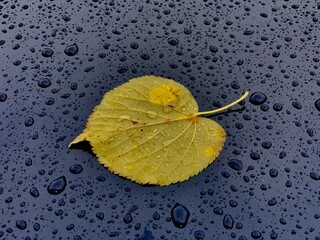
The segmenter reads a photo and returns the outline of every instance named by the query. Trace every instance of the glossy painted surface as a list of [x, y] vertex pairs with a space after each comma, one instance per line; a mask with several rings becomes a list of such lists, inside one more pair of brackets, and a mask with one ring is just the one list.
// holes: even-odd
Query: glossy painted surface
[[[141, 1], [45, 1], [0, 1], [1, 32], [0, 37], [0, 163], [0, 239], [268, 239], [320, 239], [319, 218], [319, 117], [320, 113], [319, 48], [319, 26], [320, 5], [313, 1], [153, 1], [149, 0]], [[202, 111], [230, 103], [248, 89], [251, 94], [243, 109], [211, 117], [226, 129], [228, 135], [225, 147], [218, 159], [202, 173], [186, 182], [166, 187], [141, 186], [112, 174], [99, 164], [93, 155], [80, 149], [68, 149], [68, 144], [84, 127], [88, 116], [106, 92], [131, 78], [151, 74], [172, 78], [188, 87], [195, 97]]]

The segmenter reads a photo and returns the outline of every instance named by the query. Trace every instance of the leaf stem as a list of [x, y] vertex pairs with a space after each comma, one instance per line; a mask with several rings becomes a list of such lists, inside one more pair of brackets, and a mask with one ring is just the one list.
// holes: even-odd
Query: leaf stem
[[206, 115], [210, 114], [214, 114], [225, 110], [237, 104], [246, 98], [249, 94], [249, 93], [247, 90], [240, 98], [233, 102], [223, 107], [213, 110], [209, 111], [199, 112], [193, 115], [195, 116]]

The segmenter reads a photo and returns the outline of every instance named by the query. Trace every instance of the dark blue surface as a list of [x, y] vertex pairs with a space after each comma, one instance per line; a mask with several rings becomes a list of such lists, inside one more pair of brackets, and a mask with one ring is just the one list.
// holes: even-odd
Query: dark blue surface
[[[213, 0], [195, 1], [105, 1], [99, 0], [77, 1], [0, 1], [0, 50], [1, 54], [0, 79], [0, 239], [240, 239], [320, 239], [319, 178], [320, 91], [319, 71], [319, 31], [320, 6], [314, 1], [217, 1]], [[88, 152], [68, 148], [68, 144], [81, 132], [94, 106], [98, 104], [105, 92], [132, 78], [149, 74], [169, 77], [187, 86], [194, 95], [201, 110], [208, 110], [235, 101], [246, 89], [251, 92], [243, 111], [236, 111], [212, 117], [226, 129], [228, 135], [224, 150], [215, 162], [200, 174], [185, 182], [165, 187], [142, 186], [111, 174]], [[172, 218], [172, 210], [176, 204], [185, 207], [190, 214], [185, 227], [176, 226]]]

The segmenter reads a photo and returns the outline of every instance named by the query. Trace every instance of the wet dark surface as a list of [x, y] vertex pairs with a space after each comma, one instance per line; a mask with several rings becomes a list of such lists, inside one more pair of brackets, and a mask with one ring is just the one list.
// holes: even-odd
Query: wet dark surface
[[[319, 180], [320, 85], [319, 74], [319, 29], [320, 5], [313, 1], [162, 1], [68, 1], [0, 1], [0, 49], [1, 53], [0, 90], [0, 209], [0, 239], [223, 239], [320, 239]], [[201, 110], [208, 110], [232, 102], [248, 89], [251, 93], [243, 110], [212, 117], [226, 129], [228, 136], [224, 149], [216, 161], [200, 174], [185, 182], [166, 187], [142, 186], [112, 174], [99, 164], [94, 155], [80, 149], [69, 149], [68, 145], [82, 130], [94, 106], [98, 104], [104, 93], [134, 77], [146, 75], [151, 74], [172, 78], [188, 87], [198, 102]]]

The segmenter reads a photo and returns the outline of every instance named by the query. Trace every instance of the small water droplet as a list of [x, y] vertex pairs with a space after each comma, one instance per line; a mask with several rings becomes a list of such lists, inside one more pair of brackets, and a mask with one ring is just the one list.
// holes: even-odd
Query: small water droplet
[[119, 122], [126, 120], [130, 120], [132, 118], [130, 116], [126, 115], [120, 115], [116, 121]]
[[152, 111], [147, 111], [147, 116], [152, 119], [158, 118], [156, 117], [158, 116], [156, 112]]
[[168, 43], [172, 46], [176, 46], [180, 43], [179, 42], [177, 38], [174, 38], [172, 37], [168, 39]]
[[251, 237], [254, 239], [259, 239], [262, 235], [260, 231], [255, 230], [255, 232], [254, 230], [251, 234]]
[[46, 88], [50, 86], [51, 86], [51, 81], [50, 80], [46, 78], [43, 78], [38, 81], [38, 86], [42, 88]]
[[23, 230], [27, 228], [27, 224], [26, 221], [22, 220], [18, 220], [16, 223], [16, 227], [21, 230]]
[[232, 229], [234, 224], [234, 221], [231, 215], [227, 214], [224, 216], [223, 222], [223, 226], [227, 229]]
[[318, 173], [314, 172], [310, 172], [310, 176], [312, 179], [317, 181], [320, 180], [320, 175]]
[[214, 213], [218, 215], [223, 215], [223, 210], [219, 207], [215, 207], [213, 210]]
[[27, 117], [25, 120], [25, 126], [27, 127], [31, 127], [34, 123], [34, 119], [31, 117]]
[[243, 167], [242, 163], [238, 160], [236, 159], [231, 159], [228, 163], [229, 166], [233, 169], [237, 171], [241, 171]]
[[123, 219], [124, 223], [128, 224], [132, 222], [133, 220], [132, 216], [130, 215], [132, 214], [126, 214]]
[[218, 47], [212, 45], [210, 46], [209, 47], [209, 51], [213, 53], [217, 53], [218, 51]]
[[46, 49], [43, 49], [42, 53], [41, 53], [43, 57], [50, 57], [54, 54], [53, 50], [49, 48], [44, 48]]
[[[315, 102], [315, 104], [314, 104], [317, 110], [320, 111], [320, 99], [319, 99]], [[1, 101], [1, 97], [0, 97], [0, 101]], [[1, 95], [0, 95], [1, 96]]]
[[293, 101], [295, 102], [292, 102], [292, 106], [297, 109], [302, 109], [302, 105], [297, 101]]
[[276, 103], [273, 105], [273, 109], [278, 112], [282, 110], [283, 108], [282, 104], [278, 103]]
[[260, 105], [266, 102], [267, 100], [267, 99], [266, 95], [260, 92], [256, 92], [254, 93], [250, 96], [250, 97], [249, 101], [254, 105]]
[[269, 173], [271, 177], [275, 178], [276, 177], [278, 176], [278, 170], [277, 170], [273, 168], [271, 169], [270, 169]]
[[40, 195], [38, 189], [36, 187], [32, 187], [30, 190], [30, 195], [35, 198], [38, 198]]
[[75, 44], [71, 45], [70, 45], [65, 48], [64, 53], [69, 56], [73, 56], [77, 54], [79, 50], [78, 46]]
[[127, 66], [120, 66], [117, 68], [117, 72], [120, 73], [124, 73], [128, 71], [129, 69], [129, 67]]
[[66, 179], [65, 176], [63, 176], [51, 182], [47, 189], [47, 190], [50, 194], [55, 195], [59, 194], [64, 191], [67, 185]]
[[133, 41], [130, 45], [132, 49], [138, 49], [139, 47], [138, 43], [134, 42]]
[[205, 237], [205, 233], [203, 232], [204, 231], [198, 230], [194, 232], [194, 235], [195, 239], [200, 240], [204, 239]]
[[259, 153], [255, 152], [251, 152], [250, 155], [251, 159], [256, 160], [260, 159], [260, 157]]
[[75, 165], [72, 165], [69, 169], [70, 172], [74, 174], [78, 174], [82, 172], [83, 170], [82, 166], [78, 164], [73, 164]]
[[0, 102], [5, 102], [7, 98], [7, 95], [4, 93], [0, 93]]
[[98, 212], [97, 214], [96, 212], [96, 216], [99, 220], [103, 220], [104, 218], [104, 213], [102, 212]]
[[190, 214], [189, 210], [184, 206], [182, 204], [176, 203], [172, 209], [171, 212], [171, 217], [174, 225], [179, 228], [184, 228], [187, 224]]
[[277, 200], [274, 198], [272, 198], [272, 199], [268, 201], [268, 205], [271, 206], [273, 206], [277, 204]]

